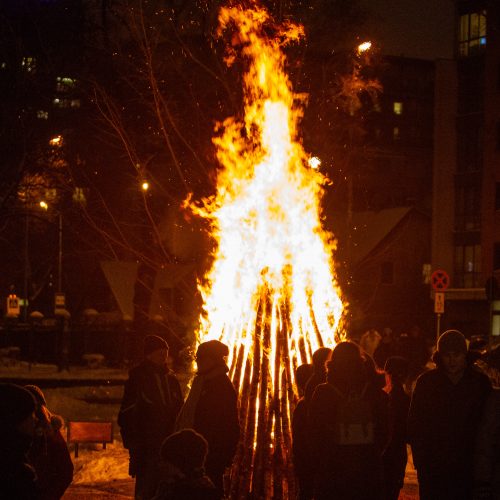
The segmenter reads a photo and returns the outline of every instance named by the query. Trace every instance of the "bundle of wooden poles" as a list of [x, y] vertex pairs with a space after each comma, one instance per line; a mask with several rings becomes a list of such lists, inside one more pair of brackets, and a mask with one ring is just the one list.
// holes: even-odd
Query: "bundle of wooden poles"
[[[239, 388], [241, 437], [231, 472], [229, 494], [229, 499], [283, 499], [295, 497], [295, 485], [292, 460], [291, 416], [297, 401], [297, 395], [294, 383], [294, 373], [298, 363], [303, 363], [311, 359], [310, 344], [303, 339], [307, 336], [300, 336], [299, 345], [295, 346], [294, 352], [289, 352], [290, 315], [287, 304], [272, 305], [270, 292], [263, 292], [258, 305], [254, 330], [251, 334], [253, 339], [251, 355], [246, 356], [244, 345], [235, 345], [230, 372], [235, 387]], [[271, 335], [276, 335], [274, 353], [271, 349]], [[276, 331], [272, 332], [272, 325], [277, 325]], [[271, 372], [274, 363], [274, 382]]]

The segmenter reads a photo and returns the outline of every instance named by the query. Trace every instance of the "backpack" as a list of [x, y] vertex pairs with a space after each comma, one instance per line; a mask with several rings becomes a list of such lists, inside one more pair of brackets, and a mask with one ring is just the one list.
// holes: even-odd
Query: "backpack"
[[366, 384], [361, 393], [355, 394], [351, 393], [347, 396], [334, 387], [336, 392], [339, 397], [336, 414], [336, 422], [334, 431], [334, 442], [338, 445], [369, 445], [374, 444], [374, 426], [372, 409], [370, 402], [365, 396], [368, 388], [368, 384]]

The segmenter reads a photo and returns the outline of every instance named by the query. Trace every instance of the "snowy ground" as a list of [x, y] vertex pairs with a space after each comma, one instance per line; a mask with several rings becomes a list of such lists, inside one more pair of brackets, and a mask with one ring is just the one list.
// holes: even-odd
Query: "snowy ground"
[[[116, 419], [123, 390], [123, 383], [128, 373], [124, 370], [97, 368], [72, 367], [69, 372], [59, 373], [54, 365], [33, 365], [30, 370], [26, 363], [21, 363], [0, 366], [0, 379], [25, 383], [34, 383], [41, 386], [46, 397], [48, 408], [54, 413], [61, 415], [66, 422], [72, 420], [108, 420], [114, 423], [114, 442], [104, 450], [102, 444], [79, 445], [79, 458], [74, 458], [74, 449], [70, 444], [70, 450], [75, 467], [74, 480], [62, 500], [123, 500], [133, 498], [134, 482], [128, 475], [128, 453], [123, 447], [116, 423]], [[411, 461], [408, 466], [405, 488], [399, 500], [418, 500], [416, 476]], [[60, 382], [66, 386], [57, 387]]]

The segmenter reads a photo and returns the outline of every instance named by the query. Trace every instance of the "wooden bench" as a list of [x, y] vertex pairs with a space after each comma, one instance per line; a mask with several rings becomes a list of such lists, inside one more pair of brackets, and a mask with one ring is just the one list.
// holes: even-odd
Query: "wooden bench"
[[79, 444], [86, 443], [103, 443], [103, 449], [106, 449], [106, 443], [113, 443], [113, 423], [110, 421], [69, 421], [67, 428], [67, 440], [68, 444], [73, 443], [75, 446], [75, 458], [78, 457]]

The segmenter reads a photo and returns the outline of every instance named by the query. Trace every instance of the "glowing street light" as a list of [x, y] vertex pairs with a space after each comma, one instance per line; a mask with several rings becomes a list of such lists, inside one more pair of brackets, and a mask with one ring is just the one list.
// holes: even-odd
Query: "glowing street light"
[[49, 143], [51, 146], [58, 147], [62, 146], [63, 139], [61, 135], [57, 135], [49, 140]]
[[358, 45], [357, 50], [358, 54], [360, 54], [367, 51], [371, 49], [372, 44], [369, 40]]
[[146, 192], [147, 190], [148, 192], [150, 185], [149, 187], [149, 182], [145, 181], [143, 181], [141, 185], [141, 189]]
[[41, 201], [40, 200], [39, 205], [42, 209], [47, 211], [48, 210], [48, 206], [47, 202], [43, 201]]

